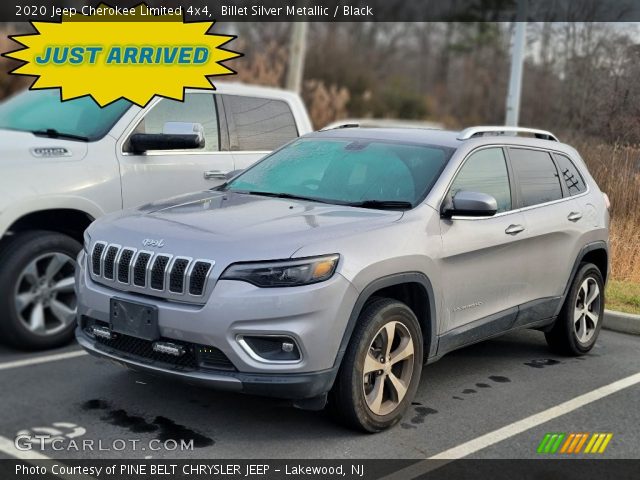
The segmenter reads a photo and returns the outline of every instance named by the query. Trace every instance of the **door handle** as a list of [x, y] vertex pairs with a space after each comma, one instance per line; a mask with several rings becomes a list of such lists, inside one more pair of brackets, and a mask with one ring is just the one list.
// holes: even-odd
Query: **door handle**
[[519, 233], [525, 230], [525, 227], [521, 225], [517, 224], [513, 224], [506, 228], [505, 233], [510, 235], [514, 235]]
[[215, 179], [224, 179], [228, 178], [226, 177], [229, 172], [226, 172], [218, 170], [212, 170], [208, 171], [204, 171], [204, 177], [206, 180]]
[[567, 217], [569, 221], [576, 222], [582, 218], [582, 213], [578, 212], [571, 212]]

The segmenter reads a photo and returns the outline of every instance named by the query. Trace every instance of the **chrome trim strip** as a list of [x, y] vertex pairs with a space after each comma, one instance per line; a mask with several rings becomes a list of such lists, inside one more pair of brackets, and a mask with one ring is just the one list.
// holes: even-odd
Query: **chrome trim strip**
[[[470, 156], [479, 151], [490, 148], [520, 148], [541, 151], [548, 153], [558, 153], [567, 156], [575, 166], [575, 162], [565, 153], [557, 150], [538, 147], [525, 146], [495, 143], [497, 144], [491, 144], [483, 145], [473, 149], [465, 156], [449, 180], [444, 195], [438, 202], [438, 214], [440, 214], [442, 204], [449, 192], [452, 184], [459, 173], [470, 157]], [[584, 196], [590, 193], [591, 187], [589, 183], [585, 181], [587, 189], [583, 192], [577, 195], [565, 197], [552, 201], [520, 208], [498, 213], [492, 216], [484, 217], [452, 216], [451, 220], [484, 220], [508, 215], [559, 203]], [[578, 167], [576, 167], [581, 176], [585, 177]]]
[[[299, 342], [288, 334], [236, 334], [236, 340], [245, 352], [254, 360], [261, 363], [270, 364], [297, 364], [303, 362], [303, 354]], [[300, 355], [300, 358], [296, 360], [269, 360], [262, 357], [255, 352], [244, 339], [245, 336], [266, 337], [285, 337], [290, 339], [296, 346]]]

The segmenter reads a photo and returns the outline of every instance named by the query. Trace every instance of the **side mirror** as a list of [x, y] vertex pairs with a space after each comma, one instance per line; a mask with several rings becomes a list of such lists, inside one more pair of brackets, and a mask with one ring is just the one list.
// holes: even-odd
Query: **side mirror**
[[458, 191], [453, 198], [449, 198], [443, 203], [441, 212], [443, 217], [450, 218], [457, 215], [461, 216], [480, 217], [487, 217], [495, 215], [497, 211], [497, 202], [495, 198], [485, 193], [468, 191]]
[[175, 150], [203, 148], [205, 144], [204, 129], [200, 123], [176, 122], [166, 122], [163, 127], [163, 133], [157, 134], [135, 133], [130, 138], [130, 148], [133, 153], [141, 153], [154, 150]]

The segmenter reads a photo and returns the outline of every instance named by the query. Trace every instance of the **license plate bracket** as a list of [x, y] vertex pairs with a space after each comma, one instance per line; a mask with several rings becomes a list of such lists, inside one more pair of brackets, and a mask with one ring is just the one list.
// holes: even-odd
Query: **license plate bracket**
[[159, 339], [160, 335], [158, 323], [158, 310], [156, 306], [135, 302], [127, 301], [113, 297], [110, 302], [110, 315], [111, 327], [114, 332], [135, 337], [151, 341]]

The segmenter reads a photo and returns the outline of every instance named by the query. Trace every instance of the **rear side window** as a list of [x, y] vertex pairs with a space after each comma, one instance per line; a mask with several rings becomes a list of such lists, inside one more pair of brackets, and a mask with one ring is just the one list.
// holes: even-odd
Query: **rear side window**
[[510, 210], [512, 205], [508, 173], [505, 158], [502, 148], [487, 148], [471, 154], [456, 177], [450, 189], [450, 195], [454, 196], [457, 192], [462, 190], [483, 193], [493, 196], [497, 202], [497, 213]]
[[562, 190], [558, 173], [554, 163], [549, 153], [541, 151], [515, 148], [511, 148], [509, 151], [511, 162], [519, 188], [521, 208], [544, 203], [560, 199], [563, 197]]
[[560, 173], [562, 181], [565, 183], [569, 195], [575, 195], [586, 191], [586, 185], [578, 170], [572, 161], [566, 156], [559, 154], [554, 154]]
[[232, 150], [252, 151], [271, 151], [279, 147], [297, 137], [298, 133], [294, 117], [288, 104], [284, 101], [262, 98], [228, 95], [223, 95], [224, 108], [229, 126], [231, 147]]

